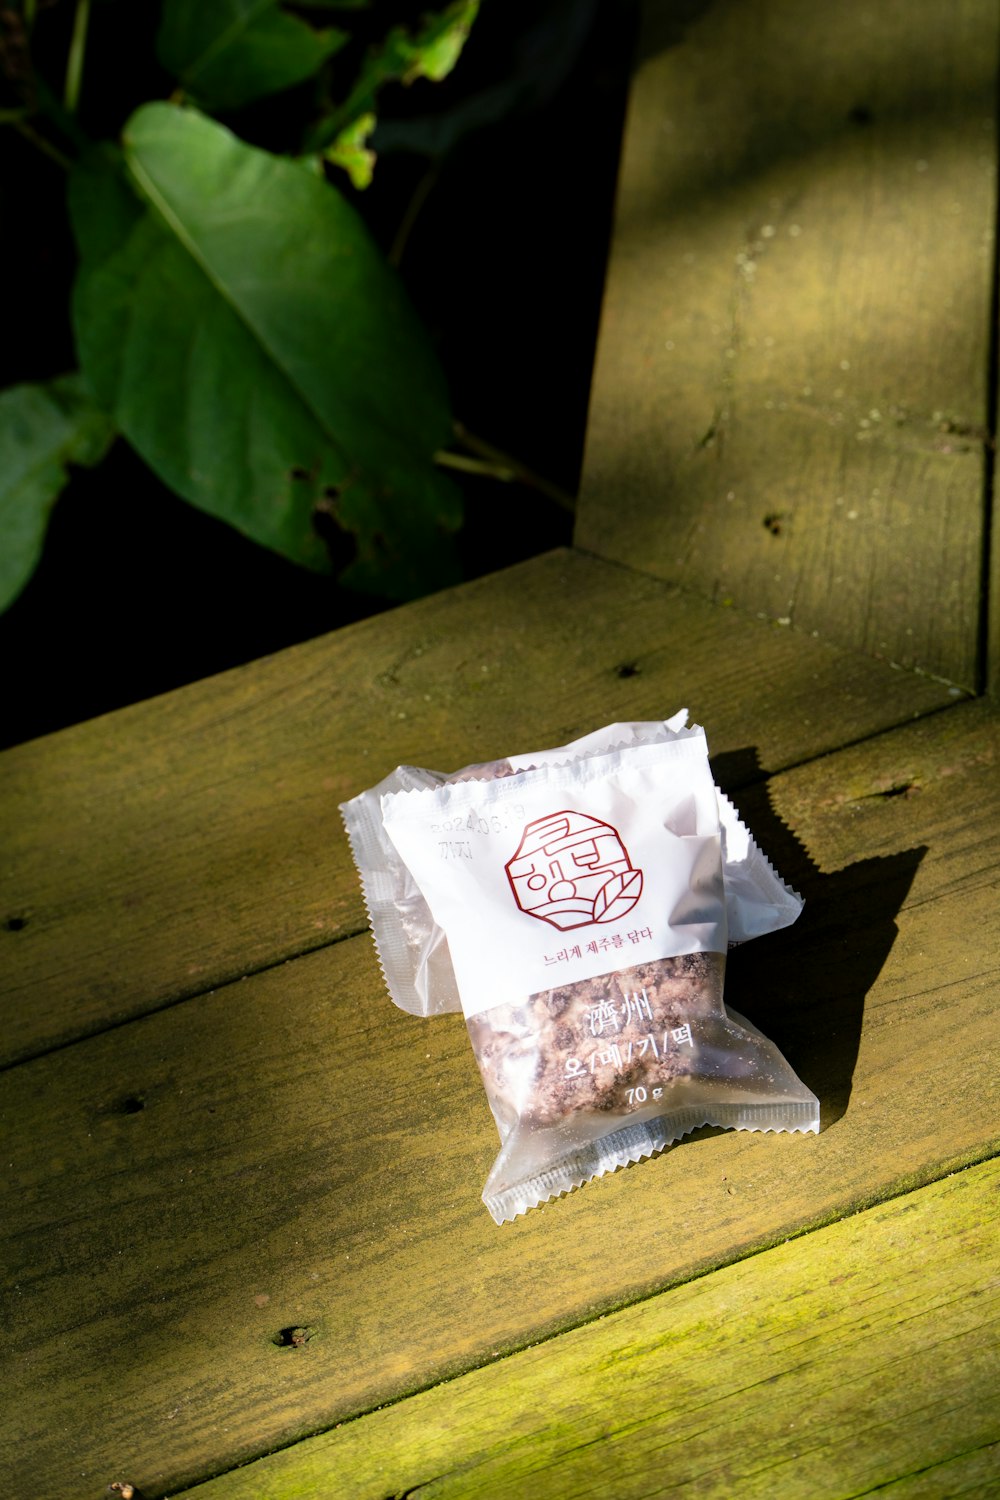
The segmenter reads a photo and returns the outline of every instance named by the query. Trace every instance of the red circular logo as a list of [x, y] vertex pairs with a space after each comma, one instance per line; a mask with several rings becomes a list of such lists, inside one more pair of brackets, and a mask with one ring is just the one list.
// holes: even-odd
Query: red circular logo
[[643, 889], [642, 871], [633, 867], [630, 856], [616, 828], [585, 813], [563, 810], [527, 823], [517, 850], [505, 868], [517, 905], [524, 912], [564, 931], [597, 923], [606, 923], [624, 916], [637, 904]]

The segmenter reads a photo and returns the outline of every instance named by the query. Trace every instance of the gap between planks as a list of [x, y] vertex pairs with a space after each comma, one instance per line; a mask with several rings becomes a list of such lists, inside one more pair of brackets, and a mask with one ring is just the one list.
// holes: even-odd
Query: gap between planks
[[[982, 1455], [975, 1478], [1000, 1481], [1000, 1418], [993, 1395], [1000, 1376], [1000, 1342], [986, 1333], [991, 1307], [1000, 1314], [995, 1207], [1000, 1186], [1000, 1162], [993, 1158], [924, 1187], [573, 1328], [543, 1342], [383, 1407], [184, 1491], [184, 1500], [315, 1500], [335, 1493], [339, 1500], [382, 1500], [385, 1495], [520, 1497], [525, 1483], [544, 1479], [547, 1497], [581, 1497], [610, 1482], [620, 1500], [684, 1494], [695, 1483], [700, 1497], [858, 1497]], [[964, 1377], [964, 1402], [951, 1382]], [[657, 1461], [669, 1446], [668, 1474]], [[906, 1379], [895, 1378], [906, 1359]]]

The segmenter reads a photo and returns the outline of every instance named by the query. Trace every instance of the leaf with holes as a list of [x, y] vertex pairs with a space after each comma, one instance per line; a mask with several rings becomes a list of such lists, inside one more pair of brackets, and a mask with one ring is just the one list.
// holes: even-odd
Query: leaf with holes
[[431, 460], [452, 433], [447, 391], [436, 358], [401, 285], [349, 204], [309, 168], [246, 146], [220, 125], [193, 111], [158, 103], [140, 108], [124, 129], [124, 162], [93, 158], [72, 175], [69, 202], [82, 259], [74, 295], [74, 320], [82, 369], [128, 440], [175, 492], [296, 562], [322, 570], [330, 563], [313, 521], [316, 511], [327, 511], [356, 540], [357, 556], [343, 576], [348, 583], [403, 598], [453, 580], [449, 534], [460, 522], [460, 496]]
[[294, 85], [315, 74], [326, 59], [346, 44], [347, 34], [337, 29], [316, 30], [301, 19], [282, 10], [276, 0], [165, 0], [156, 48], [162, 64], [203, 107], [213, 111], [234, 109]]
[[372, 112], [360, 116], [340, 133], [324, 154], [325, 161], [346, 171], [354, 188], [360, 190], [369, 186], [372, 180], [376, 156], [375, 152], [369, 148], [367, 143], [375, 127], [376, 117]]
[[22, 384], [0, 393], [0, 537], [0, 610], [5, 609], [23, 589], [39, 560], [51, 509], [68, 480], [67, 464], [94, 465], [102, 458], [114, 434], [110, 421], [94, 404], [77, 375], [70, 375], [44, 385]]
[[369, 52], [348, 98], [317, 127], [310, 137], [309, 146], [312, 150], [325, 149], [361, 116], [375, 114], [377, 93], [388, 82], [399, 82], [408, 85], [421, 78], [437, 82], [442, 80], [455, 68], [478, 12], [479, 0], [456, 0], [441, 12], [425, 16], [419, 30], [412, 34], [403, 26], [393, 28], [383, 43]]

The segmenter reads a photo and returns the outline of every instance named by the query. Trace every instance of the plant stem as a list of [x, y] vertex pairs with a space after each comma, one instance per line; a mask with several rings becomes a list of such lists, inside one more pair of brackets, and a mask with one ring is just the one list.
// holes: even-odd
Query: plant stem
[[90, 0], [77, 0], [73, 29], [68, 57], [64, 91], [64, 106], [71, 115], [76, 113], [79, 101], [90, 11]]
[[5, 123], [11, 123], [19, 133], [35, 147], [66, 171], [70, 170], [73, 164], [71, 160], [23, 119], [14, 118]]
[[69, 112], [61, 101], [47, 85], [41, 76], [36, 75], [34, 81], [35, 90], [39, 115], [50, 121], [58, 130], [76, 149], [81, 156], [87, 152], [93, 143], [81, 128], [75, 115]]
[[438, 167], [432, 167], [424, 175], [418, 183], [411, 197], [387, 255], [388, 262], [397, 269], [401, 262], [412, 231], [430, 193], [437, 181], [440, 174]]
[[23, 15], [25, 29], [29, 36], [33, 27], [36, 13], [36, 0], [24, 0]]
[[435, 461], [445, 466], [486, 474], [505, 482], [520, 482], [539, 491], [560, 508], [572, 514], [576, 508], [575, 497], [536, 473], [517, 459], [472, 433], [457, 420], [454, 424], [455, 437], [460, 444], [478, 457], [479, 462], [446, 451], [435, 454]]
[[517, 480], [519, 476], [512, 468], [502, 466], [496, 462], [473, 457], [468, 455], [455, 453], [445, 450], [439, 450], [434, 456], [434, 460], [439, 466], [453, 469], [459, 471], [478, 474], [505, 482], [512, 482]]

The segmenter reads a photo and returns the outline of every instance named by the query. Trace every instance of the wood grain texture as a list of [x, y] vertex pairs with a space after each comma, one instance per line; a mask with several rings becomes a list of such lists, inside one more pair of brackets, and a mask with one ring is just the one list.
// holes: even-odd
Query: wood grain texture
[[189, 1491], [190, 1500], [381, 1500], [388, 1495], [514, 1497], [532, 1493], [563, 1500], [613, 1495], [619, 1500], [690, 1495], [720, 1500], [835, 1500], [883, 1492], [933, 1496], [994, 1493], [1000, 1486], [1000, 1287], [998, 1283], [1000, 1166], [995, 1160], [603, 1319]]
[[930, 0], [850, 1], [824, 8], [805, 0], [717, 0], [684, 11], [648, 0], [628, 118], [615, 232], [591, 405], [576, 542], [586, 548], [848, 645], [973, 686], [977, 679], [995, 207], [997, 7], [988, 0], [962, 0], [944, 9]]
[[732, 954], [727, 998], [772, 1036], [823, 1102], [824, 1130], [818, 1138], [707, 1134], [497, 1229], [478, 1200], [498, 1142], [460, 1018], [419, 1021], [392, 1010], [367, 936], [347, 940], [7, 1071], [0, 1079], [0, 1122], [9, 1177], [0, 1246], [8, 1353], [0, 1428], [0, 1492], [31, 1471], [39, 1493], [81, 1498], [123, 1475], [154, 1496], [169, 1492], [530, 1343], [1000, 1151], [1000, 1093], [994, 1065], [998, 914], [998, 722], [988, 703], [966, 704], [776, 776], [743, 796], [765, 845], [809, 899], [801, 925]]
[[984, 623], [983, 665], [981, 689], [995, 697], [1000, 693], [1000, 519], [997, 501], [997, 445], [1000, 432], [1000, 245], [998, 245], [998, 264], [997, 307], [994, 323], [997, 375], [996, 405], [993, 416], [993, 448], [989, 467], [987, 505], [989, 509], [988, 548], [984, 556], [984, 574], [983, 589], [986, 599]]
[[800, 634], [721, 610], [648, 578], [564, 550], [137, 706], [0, 755], [0, 1062], [20, 1059], [335, 940], [364, 926], [363, 904], [336, 806], [405, 762], [450, 769], [471, 761], [554, 744], [619, 718], [659, 718], [685, 703], [710, 729], [713, 748], [724, 751], [753, 743], [766, 770], [792, 764], [951, 701], [946, 685], [869, 662]]

